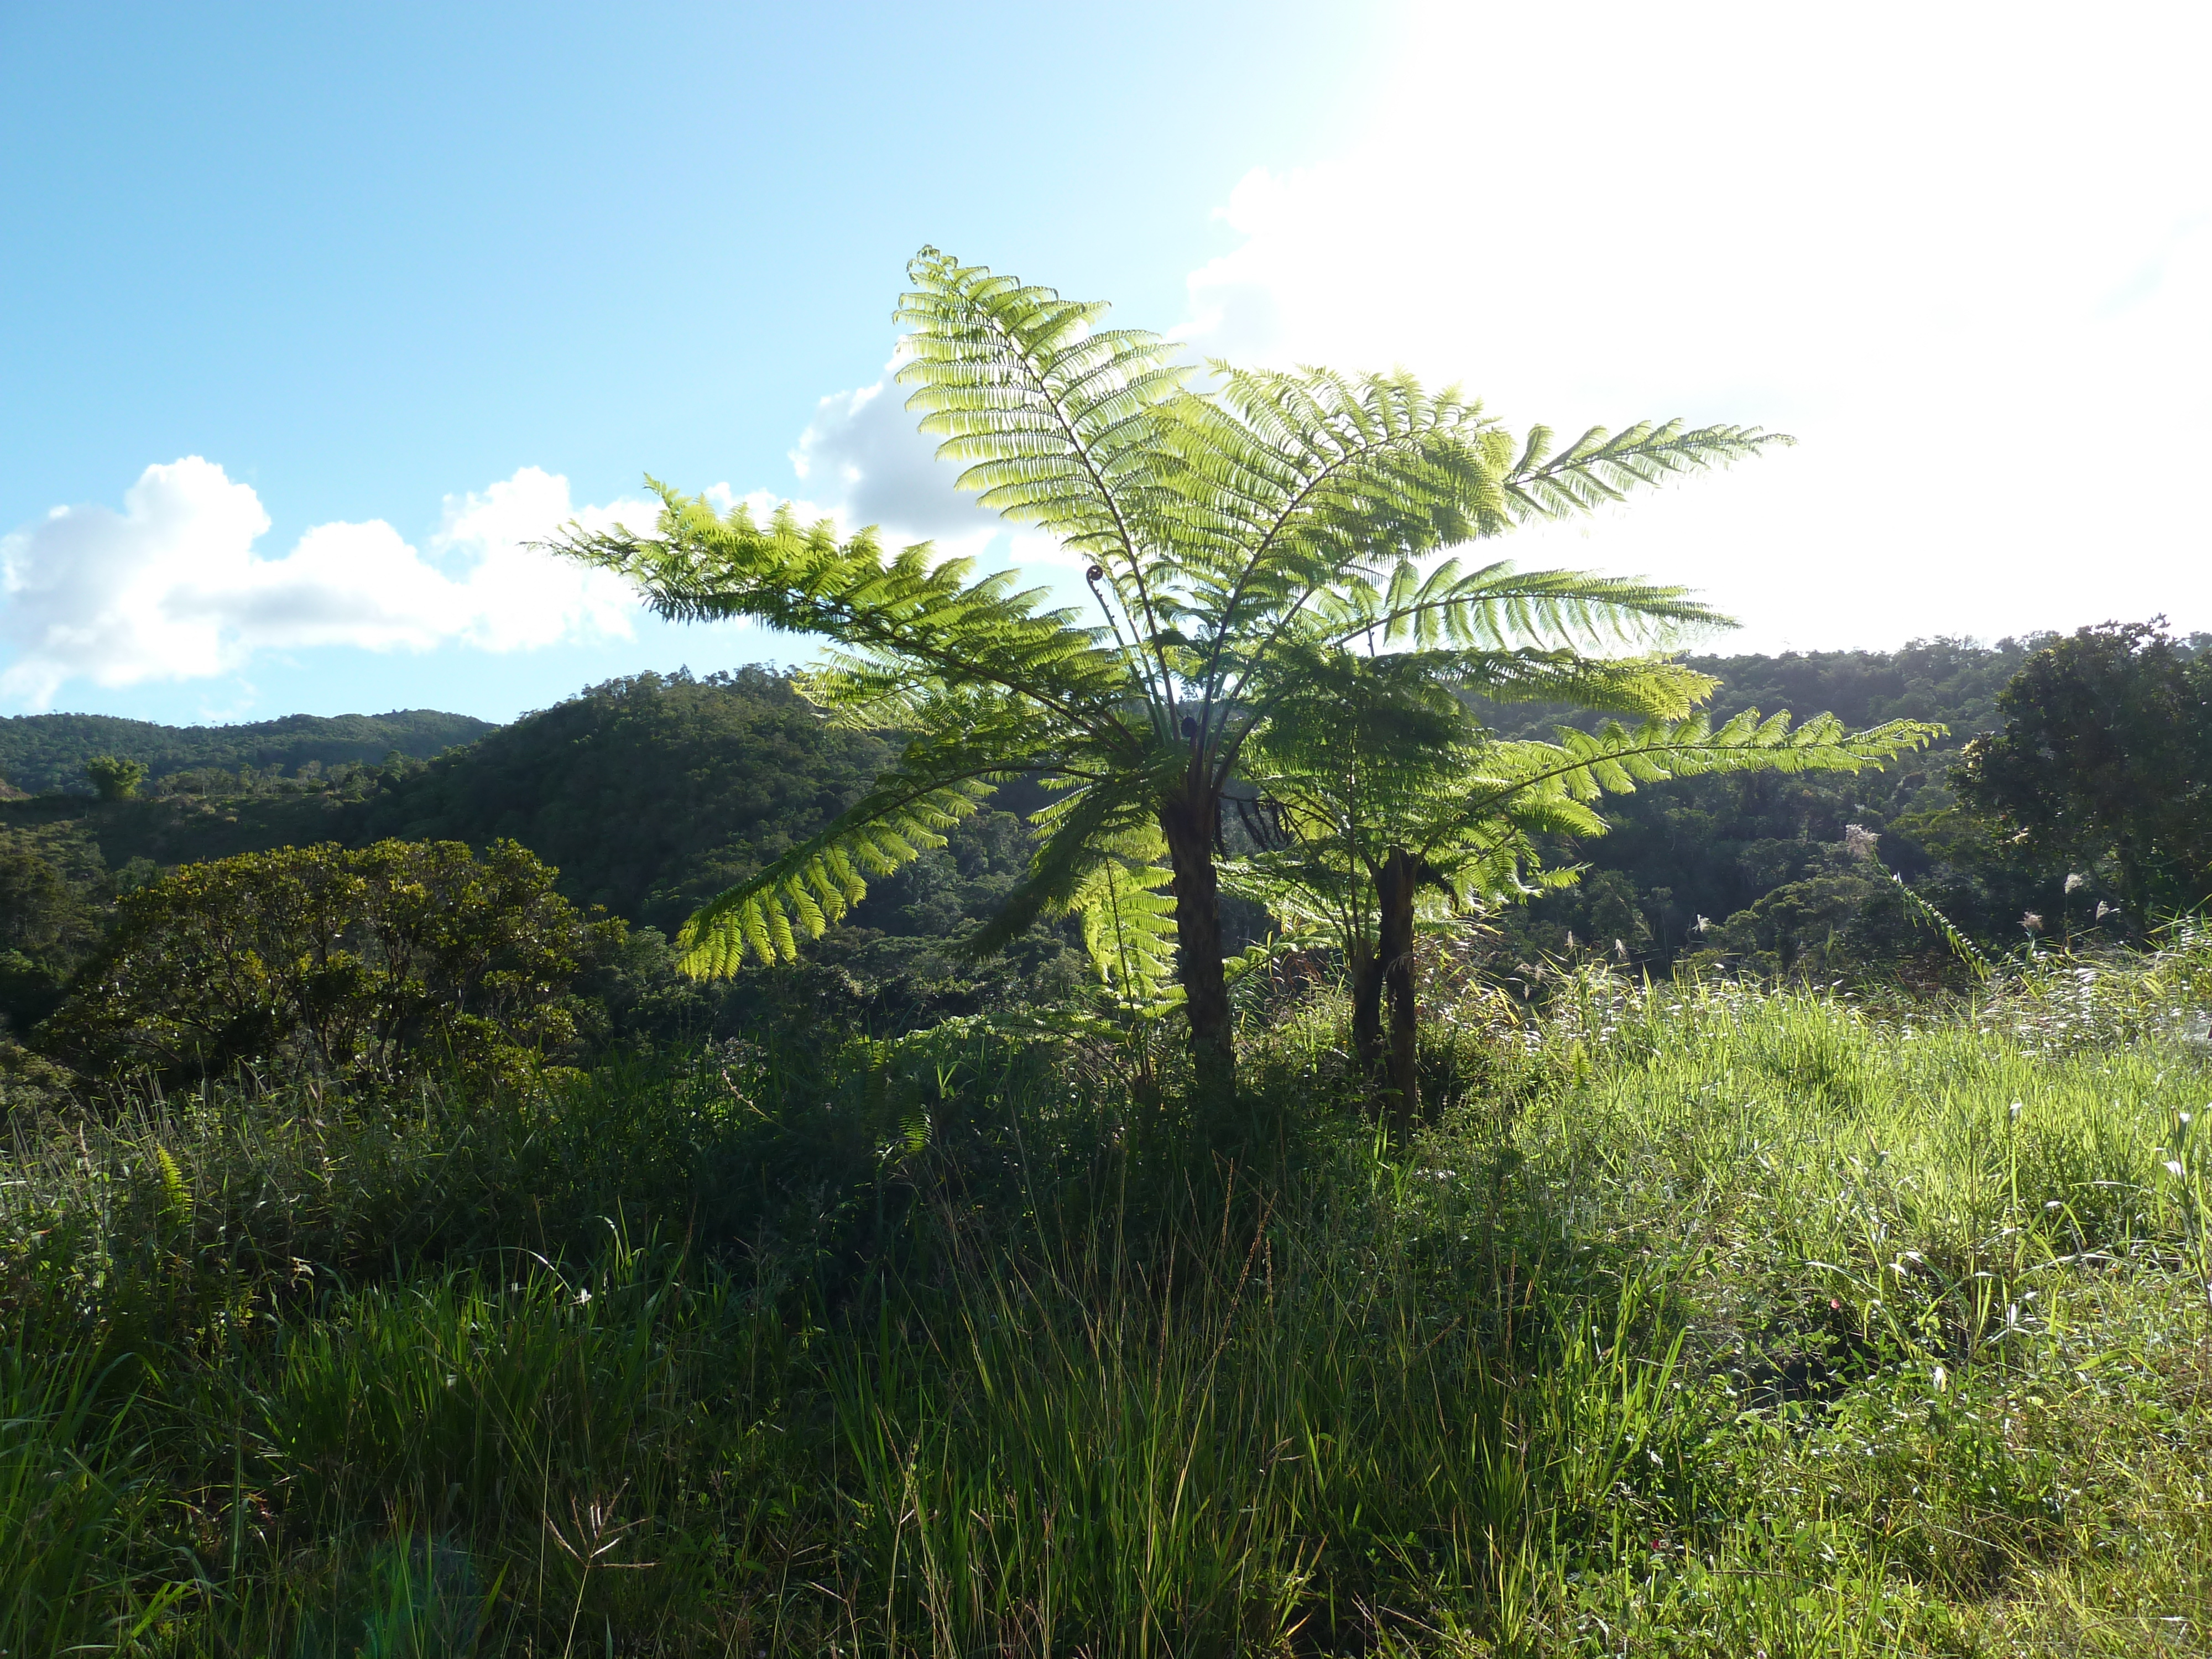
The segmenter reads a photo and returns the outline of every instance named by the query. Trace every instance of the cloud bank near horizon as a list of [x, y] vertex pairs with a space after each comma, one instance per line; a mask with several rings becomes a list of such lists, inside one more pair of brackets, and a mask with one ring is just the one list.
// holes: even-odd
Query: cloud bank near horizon
[[199, 455], [146, 468], [116, 511], [100, 505], [61, 507], [0, 540], [0, 641], [15, 653], [0, 678], [0, 698], [41, 710], [75, 679], [109, 689], [234, 673], [258, 653], [338, 647], [421, 653], [452, 644], [499, 653], [581, 640], [631, 638], [638, 601], [619, 578], [552, 557], [526, 545], [574, 517], [589, 527], [650, 526], [658, 505], [633, 500], [574, 507], [566, 478], [529, 466], [477, 493], [447, 498], [427, 556], [385, 521], [319, 524], [278, 558], [255, 551], [270, 522], [254, 490]]

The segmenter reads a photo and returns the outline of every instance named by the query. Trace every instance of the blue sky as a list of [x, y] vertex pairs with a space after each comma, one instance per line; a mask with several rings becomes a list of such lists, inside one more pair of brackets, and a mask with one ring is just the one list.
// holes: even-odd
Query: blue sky
[[2179, 625], [2212, 628], [2212, 541], [2203, 526], [2212, 233], [2202, 7], [1869, 9], [1832, 21], [1793, 9], [1725, 5], [1655, 24], [1650, 8], [1198, 3], [1042, 7], [47, 7], [0, 3], [0, 712], [78, 708], [176, 721], [431, 705], [503, 719], [617, 672], [793, 655], [802, 647], [738, 629], [670, 629], [517, 544], [565, 511], [621, 514], [647, 470], [688, 488], [799, 495], [825, 511], [1051, 568], [1052, 549], [1010, 541], [951, 496], [880, 384], [904, 262], [922, 242], [1116, 305], [1120, 320], [1180, 330], [1203, 350], [1462, 376], [1510, 420], [1741, 419], [1798, 433], [1798, 450], [1501, 551], [1690, 580], [1745, 618], [1744, 647], [1876, 645], [2167, 611]]

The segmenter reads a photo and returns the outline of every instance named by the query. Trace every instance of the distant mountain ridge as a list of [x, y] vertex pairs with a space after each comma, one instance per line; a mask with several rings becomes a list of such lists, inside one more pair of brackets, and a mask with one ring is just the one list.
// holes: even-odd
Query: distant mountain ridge
[[457, 745], [470, 744], [500, 728], [492, 722], [442, 711], [417, 709], [326, 717], [301, 714], [234, 726], [173, 726], [106, 715], [57, 713], [0, 719], [0, 777], [23, 793], [91, 793], [82, 768], [94, 756], [111, 754], [145, 763], [153, 780], [204, 768], [297, 770], [301, 765], [379, 762], [393, 751], [426, 760]]

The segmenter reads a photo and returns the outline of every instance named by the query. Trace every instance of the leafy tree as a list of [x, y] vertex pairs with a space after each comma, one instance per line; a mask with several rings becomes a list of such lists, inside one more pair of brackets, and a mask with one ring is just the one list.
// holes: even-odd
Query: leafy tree
[[2031, 657], [1997, 700], [2004, 727], [1970, 743], [1951, 778], [1963, 803], [1994, 822], [2026, 855], [2045, 863], [2104, 869], [2140, 926], [2159, 912], [2192, 908], [2212, 897], [2212, 654], [2182, 647], [2155, 622], [2088, 626]]
[[1929, 927], [1899, 883], [1876, 869], [1854, 864], [1774, 889], [1711, 932], [1700, 942], [1732, 963], [1735, 969], [1827, 979], [1877, 960], [1894, 958], [1931, 939]]
[[1541, 426], [1518, 440], [1456, 391], [1429, 392], [1409, 376], [1241, 371], [1217, 362], [1211, 390], [1193, 390], [1173, 341], [1098, 325], [1106, 309], [923, 250], [902, 306], [911, 407], [986, 506], [1047, 531], [1085, 559], [1096, 622], [920, 545], [888, 557], [871, 530], [846, 539], [781, 509], [766, 526], [653, 481], [665, 507], [655, 536], [569, 530], [562, 550], [630, 577], [663, 615], [692, 620], [744, 616], [833, 641], [836, 653], [801, 687], [843, 723], [915, 733], [875, 788], [830, 825], [699, 910], [680, 939], [692, 971], [725, 973], [746, 954], [785, 957], [861, 897], [866, 878], [908, 861], [1007, 778], [1036, 775], [1057, 789], [1030, 876], [973, 945], [993, 949], [1041, 916], [1097, 901], [1099, 882], [1136, 891], [1164, 860], [1192, 1051], [1202, 1079], [1234, 1079], [1217, 859], [1222, 804], [1248, 740], [1314, 659], [1357, 636], [1418, 653], [1438, 682], [1587, 700], [1616, 671], [1572, 649], [1647, 640], [1673, 624], [1718, 620], [1679, 590], [1632, 580], [1416, 561], [1539, 518], [1565, 515], [1779, 440], [1747, 428], [1638, 424], [1616, 435], [1596, 428], [1560, 450]]
[[119, 800], [132, 798], [147, 775], [147, 767], [142, 763], [110, 755], [99, 755], [86, 760], [83, 769], [101, 800]]
[[1646, 714], [1636, 728], [1610, 721], [1594, 732], [1562, 726], [1551, 741], [1501, 739], [1475, 721], [1464, 703], [1424, 675], [1419, 660], [1340, 652], [1318, 661], [1248, 749], [1248, 770], [1257, 793], [1250, 823], [1264, 848], [1233, 872], [1286, 921], [1318, 927], [1346, 963], [1352, 994], [1356, 1060], [1402, 1126], [1417, 1113], [1415, 926], [1425, 890], [1444, 915], [1497, 908], [1573, 878], [1573, 870], [1543, 870], [1540, 842], [1549, 835], [1602, 836], [1608, 826], [1592, 805], [1606, 793], [1632, 793], [1641, 783], [1730, 772], [1859, 770], [1926, 743], [1936, 729], [1904, 720], [1856, 734], [1826, 714], [1792, 729], [1787, 713], [1765, 720], [1748, 710], [1718, 727], [1690, 709], [1711, 692], [1711, 680], [1669, 662], [1623, 663], [1608, 690], [1614, 707]]
[[496, 1072], [574, 1041], [580, 1007], [566, 988], [582, 967], [622, 944], [623, 923], [588, 920], [553, 890], [554, 872], [514, 842], [496, 843], [480, 862], [464, 844], [386, 842], [353, 852], [327, 843], [185, 866], [122, 898], [120, 926], [41, 1031], [51, 1046], [93, 1070], [199, 1077], [246, 1063], [272, 1063], [337, 1079], [389, 1077], [411, 1066], [450, 1060]]
[[34, 847], [13, 839], [0, 848], [0, 950], [40, 956], [81, 940], [94, 930], [84, 902], [63, 873]]
[[95, 948], [101, 936], [101, 920], [93, 898], [42, 848], [24, 836], [10, 836], [0, 842], [0, 1011], [17, 1030], [27, 1029], [52, 1011], [70, 974]]

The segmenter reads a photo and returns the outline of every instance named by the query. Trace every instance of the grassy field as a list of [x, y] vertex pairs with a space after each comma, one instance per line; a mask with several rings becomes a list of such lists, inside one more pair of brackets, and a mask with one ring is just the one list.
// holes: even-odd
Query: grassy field
[[348, 1103], [283, 1088], [150, 1102], [100, 1117], [17, 1116], [0, 1194], [0, 1653], [446, 1654], [2195, 1654], [2212, 1650], [2212, 940], [2195, 936], [2153, 959], [2047, 962], [1971, 1006], [1864, 1005], [1842, 994], [1567, 977], [1536, 1017], [1477, 994], [1443, 1003], [1426, 1059], [1445, 1106], [1416, 1147], [1394, 1153], [1342, 1109], [1340, 1009], [1309, 1003], [1249, 1033], [1249, 1099], [1209, 1114], [1151, 1103], [1116, 1057], [957, 1024], [896, 1044], [722, 1049], [617, 1067], [515, 1099]]

